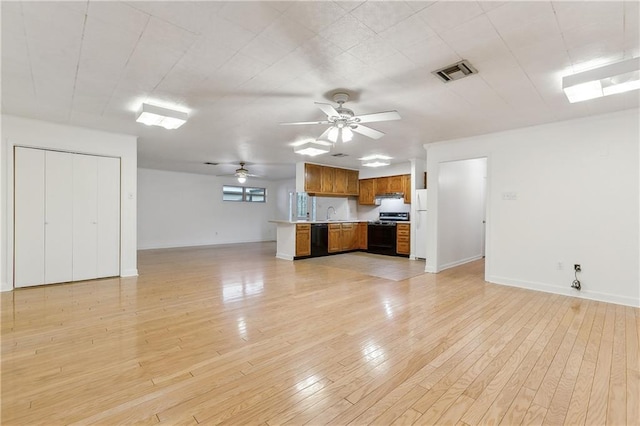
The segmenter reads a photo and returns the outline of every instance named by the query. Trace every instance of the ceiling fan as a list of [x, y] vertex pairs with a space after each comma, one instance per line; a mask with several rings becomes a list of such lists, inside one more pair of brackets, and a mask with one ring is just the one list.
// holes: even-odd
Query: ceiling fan
[[279, 123], [282, 125], [297, 125], [320, 124], [327, 124], [331, 125], [317, 140], [327, 140], [335, 144], [340, 139], [344, 142], [348, 142], [352, 140], [354, 131], [355, 132], [374, 139], [378, 139], [385, 135], [384, 133], [375, 129], [362, 125], [362, 123], [396, 120], [402, 119], [396, 110], [361, 115], [357, 115], [351, 110], [342, 105], [349, 100], [349, 94], [342, 92], [336, 92], [332, 98], [339, 106], [336, 108], [330, 104], [317, 102], [314, 103], [327, 115], [327, 120], [319, 121]]
[[[244, 167], [246, 163], [247, 162], [240, 162], [240, 168], [236, 169], [234, 174], [230, 174], [216, 175], [219, 176], [233, 176], [237, 177], [239, 183], [245, 183], [247, 179], [247, 177], [259, 177], [258, 175], [252, 174], [249, 171], [249, 170]], [[217, 165], [217, 163], [204, 163], [206, 164]]]

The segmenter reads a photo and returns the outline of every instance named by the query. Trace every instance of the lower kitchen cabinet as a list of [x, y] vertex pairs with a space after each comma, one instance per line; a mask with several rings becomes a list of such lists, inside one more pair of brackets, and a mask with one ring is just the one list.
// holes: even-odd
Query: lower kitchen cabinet
[[342, 224], [332, 223], [334, 224], [329, 224], [328, 239], [328, 253], [336, 253], [342, 251]]
[[362, 250], [367, 250], [368, 246], [368, 224], [365, 222], [361, 222], [359, 223], [358, 224], [358, 231], [359, 249]]
[[396, 233], [396, 250], [397, 254], [406, 255], [410, 254], [410, 224], [397, 224]]
[[296, 256], [311, 256], [311, 224], [296, 224]]
[[341, 228], [342, 232], [342, 251], [347, 251], [354, 250], [358, 248], [358, 244], [357, 223], [343, 223]]

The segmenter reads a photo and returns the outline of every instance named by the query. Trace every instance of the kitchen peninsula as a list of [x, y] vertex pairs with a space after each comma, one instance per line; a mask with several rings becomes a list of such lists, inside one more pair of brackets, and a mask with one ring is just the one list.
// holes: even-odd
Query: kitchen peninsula
[[355, 220], [305, 221], [272, 220], [277, 226], [277, 246], [276, 257], [287, 260], [319, 256], [356, 250], [367, 250], [367, 222]]

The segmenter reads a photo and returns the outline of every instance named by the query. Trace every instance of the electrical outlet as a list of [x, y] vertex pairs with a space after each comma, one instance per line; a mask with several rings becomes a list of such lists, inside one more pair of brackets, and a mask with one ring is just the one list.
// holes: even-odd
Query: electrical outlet
[[579, 264], [574, 264], [574, 271], [576, 272], [580, 272], [581, 270], [581, 265]]

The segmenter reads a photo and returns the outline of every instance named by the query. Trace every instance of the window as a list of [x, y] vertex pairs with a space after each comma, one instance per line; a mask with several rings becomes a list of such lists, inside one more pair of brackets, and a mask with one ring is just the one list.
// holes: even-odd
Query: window
[[223, 185], [223, 201], [234, 201], [257, 202], [266, 202], [266, 189], [264, 188], [247, 187], [235, 186]]

